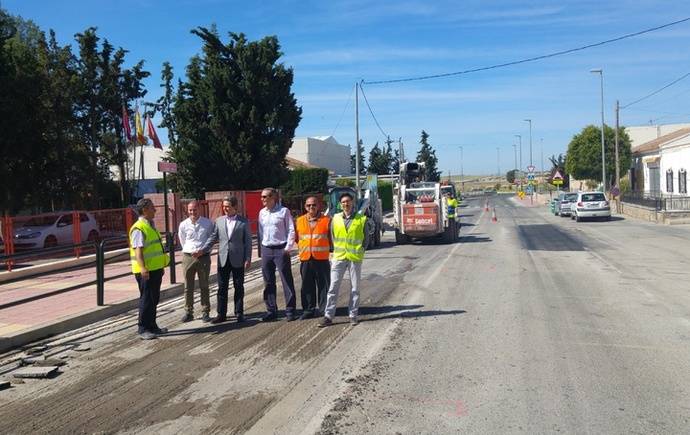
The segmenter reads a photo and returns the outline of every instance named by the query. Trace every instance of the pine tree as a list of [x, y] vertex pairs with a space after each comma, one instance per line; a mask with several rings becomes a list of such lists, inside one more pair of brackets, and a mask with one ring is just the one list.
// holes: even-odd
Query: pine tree
[[423, 162], [426, 166], [426, 177], [428, 181], [439, 181], [441, 172], [437, 168], [438, 159], [433, 148], [428, 142], [429, 135], [422, 129], [420, 143], [422, 146], [417, 155], [417, 162]]
[[[366, 172], [365, 162], [364, 155], [365, 151], [362, 139], [360, 139], [359, 144], [359, 164], [360, 174], [365, 174]], [[351, 156], [351, 172], [354, 176], [356, 172], [356, 166], [355, 161], [356, 155], [354, 152]]]
[[244, 34], [230, 33], [230, 42], [224, 43], [214, 28], [208, 29], [200, 27], [191, 32], [203, 40], [202, 54], [192, 58], [186, 70], [186, 80], [179, 83], [173, 111], [173, 119], [177, 135], [176, 143], [171, 148], [172, 157], [179, 165], [180, 172], [175, 179], [178, 187], [186, 194], [198, 196], [205, 190], [252, 189], [281, 184], [286, 177], [285, 159], [302, 113], [291, 90], [294, 72], [278, 61], [282, 55], [277, 38], [273, 36], [249, 42]]

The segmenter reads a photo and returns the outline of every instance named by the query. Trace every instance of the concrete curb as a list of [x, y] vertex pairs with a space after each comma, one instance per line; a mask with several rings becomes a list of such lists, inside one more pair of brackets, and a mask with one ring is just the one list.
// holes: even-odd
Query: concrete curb
[[[97, 306], [88, 310], [50, 322], [34, 326], [28, 329], [20, 331], [13, 335], [0, 337], [0, 354], [39, 340], [80, 328], [109, 318], [137, 308], [139, 299], [135, 298], [102, 307]], [[161, 290], [161, 301], [168, 300], [184, 294], [184, 282], [165, 286]], [[209, 285], [217, 283], [217, 273], [212, 273], [209, 277]], [[256, 258], [251, 262], [252, 267], [260, 263], [260, 258]], [[132, 286], [137, 285], [132, 277]]]

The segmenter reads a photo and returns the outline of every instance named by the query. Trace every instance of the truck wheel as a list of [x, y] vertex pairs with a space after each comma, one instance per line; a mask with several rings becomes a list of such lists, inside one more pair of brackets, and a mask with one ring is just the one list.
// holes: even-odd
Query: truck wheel
[[409, 241], [408, 237], [404, 234], [402, 234], [397, 228], [395, 231], [395, 238], [396, 244], [405, 244], [409, 242]]
[[454, 242], [455, 238], [453, 234], [454, 230], [452, 223], [450, 223], [444, 230], [442, 234], [442, 238], [443, 242], [449, 244]]

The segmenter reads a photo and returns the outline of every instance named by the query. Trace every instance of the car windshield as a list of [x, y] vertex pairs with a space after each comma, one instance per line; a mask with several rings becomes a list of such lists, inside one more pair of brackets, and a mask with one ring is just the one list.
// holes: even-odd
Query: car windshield
[[577, 198], [577, 193], [573, 193], [575, 194], [569, 194], [565, 195], [564, 201], [575, 201]]
[[582, 201], [585, 202], [605, 201], [606, 199], [603, 193], [592, 193], [588, 194], [583, 194], [582, 197]]
[[49, 226], [53, 224], [56, 220], [56, 216], [37, 216], [29, 219], [22, 225], [25, 227], [38, 227]]

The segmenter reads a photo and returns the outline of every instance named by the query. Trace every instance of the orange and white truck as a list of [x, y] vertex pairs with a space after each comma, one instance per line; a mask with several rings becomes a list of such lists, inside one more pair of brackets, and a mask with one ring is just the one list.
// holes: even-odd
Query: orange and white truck
[[447, 199], [442, 192], [441, 183], [424, 181], [425, 173], [423, 163], [411, 162], [402, 162], [400, 168], [400, 175], [395, 187], [393, 195], [396, 244], [410, 243], [412, 239], [440, 238], [446, 243], [452, 243], [458, 239], [458, 226], [455, 218], [449, 218]]

